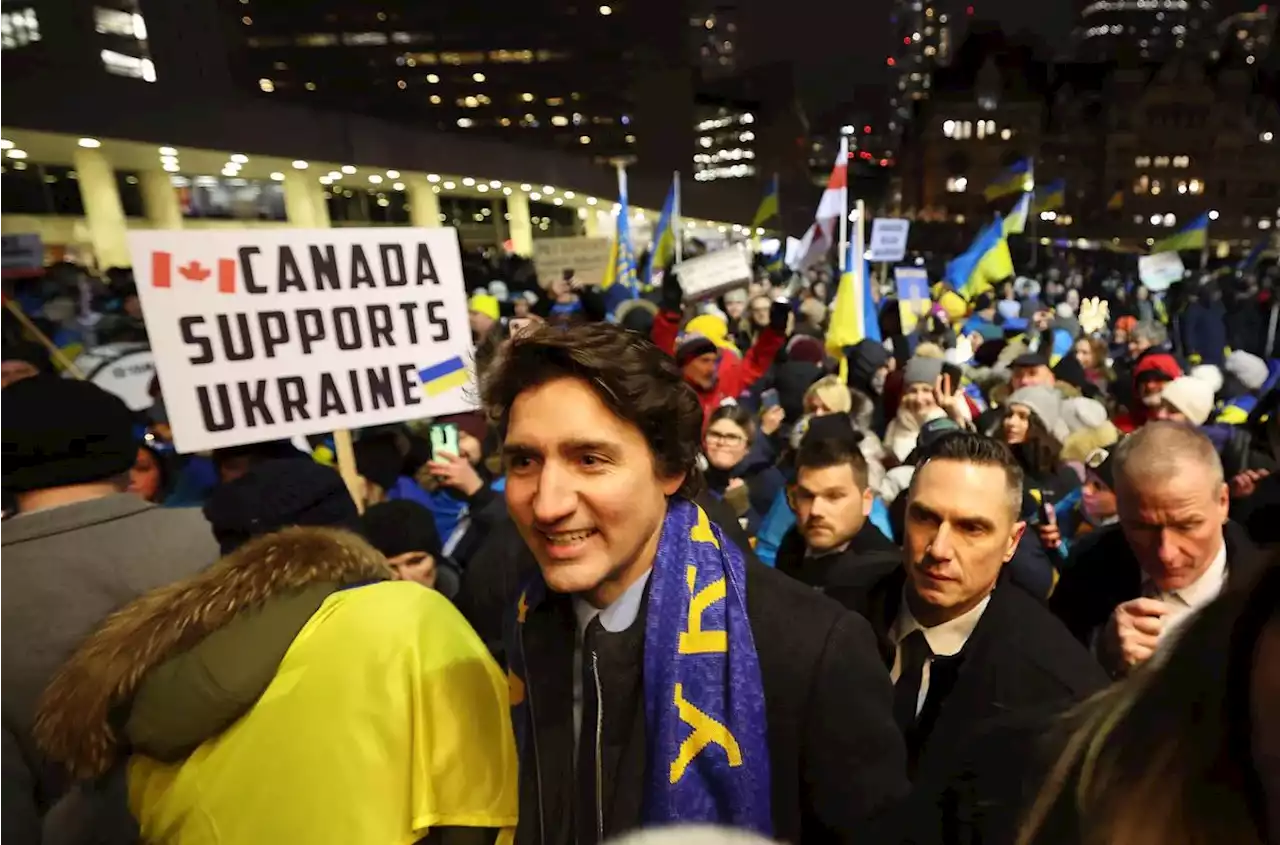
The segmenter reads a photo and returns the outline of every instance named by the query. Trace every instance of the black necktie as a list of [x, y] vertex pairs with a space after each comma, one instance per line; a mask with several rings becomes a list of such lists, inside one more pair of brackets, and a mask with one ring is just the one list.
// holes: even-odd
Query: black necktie
[[922, 682], [923, 668], [932, 653], [922, 630], [916, 629], [899, 643], [900, 665], [900, 672], [895, 688], [894, 712], [895, 718], [904, 735], [910, 734], [915, 728], [917, 717], [917, 706]]

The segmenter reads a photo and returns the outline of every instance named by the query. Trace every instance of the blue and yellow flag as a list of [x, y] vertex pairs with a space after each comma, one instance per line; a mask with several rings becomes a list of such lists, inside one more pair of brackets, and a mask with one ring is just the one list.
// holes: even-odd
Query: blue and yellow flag
[[843, 347], [854, 345], [864, 339], [881, 340], [877, 311], [871, 288], [869, 262], [854, 255], [854, 246], [851, 241], [846, 264], [847, 269], [840, 277], [825, 341], [826, 350], [835, 358], [843, 359]]
[[765, 193], [752, 221], [752, 228], [762, 227], [763, 223], [779, 215], [779, 202], [778, 177], [775, 173], [766, 189]]
[[1059, 179], [1038, 188], [1035, 192], [1035, 202], [1033, 208], [1034, 214], [1059, 209], [1065, 205], [1065, 180]]
[[947, 264], [945, 278], [960, 295], [969, 299], [994, 288], [995, 284], [1013, 275], [1014, 271], [1001, 219], [997, 216], [996, 220], [981, 231], [967, 250]]
[[1029, 214], [1032, 194], [1025, 191], [1008, 216], [1004, 221], [1003, 230], [1004, 235], [1024, 233]]
[[1207, 242], [1207, 228], [1209, 224], [1209, 217], [1207, 212], [1202, 214], [1175, 234], [1157, 243], [1151, 247], [1151, 254], [1162, 252], [1203, 249]]
[[679, 174], [675, 174], [664, 202], [657, 225], [654, 231], [650, 257], [645, 269], [644, 282], [649, 285], [654, 269], [664, 267], [675, 255], [675, 239], [676, 233], [674, 228], [678, 191], [676, 181]]
[[629, 223], [629, 207], [625, 171], [619, 166], [619, 209], [616, 219], [615, 238], [611, 248], [610, 259], [601, 287], [603, 291], [607, 310], [611, 313], [625, 300], [639, 297], [640, 289], [637, 266], [631, 241]]
[[1032, 159], [1024, 158], [1015, 163], [1003, 172], [989, 185], [984, 190], [984, 195], [987, 200], [992, 200], [1010, 194], [1031, 190], [1034, 184]]

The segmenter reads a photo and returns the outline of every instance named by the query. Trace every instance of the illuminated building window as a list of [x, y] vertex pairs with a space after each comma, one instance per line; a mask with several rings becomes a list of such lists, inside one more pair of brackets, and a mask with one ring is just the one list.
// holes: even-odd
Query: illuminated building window
[[1173, 167], [1178, 168], [1185, 168], [1189, 166], [1189, 157], [1184, 155], [1182, 156], [1177, 156], [1173, 157], [1172, 162]]
[[968, 183], [967, 178], [963, 176], [957, 177], [948, 177], [946, 184], [946, 191], [953, 193], [962, 193], [966, 192]]
[[148, 58], [127, 55], [115, 51], [103, 49], [100, 54], [105, 70], [109, 73], [121, 76], [141, 79], [148, 82], [153, 82], [157, 79], [153, 62]]
[[7, 49], [22, 47], [41, 40], [38, 18], [34, 9], [30, 8], [0, 11], [0, 47]]
[[555, 107], [563, 106], [564, 102], [564, 97], [551, 97], [546, 99], [546, 105], [550, 106]]
[[298, 36], [294, 41], [297, 46], [312, 47], [321, 47], [334, 46], [338, 44], [339, 40], [337, 35], [332, 33], [312, 33]]
[[1150, 186], [1150, 191], [1151, 195], [1155, 196], [1160, 194], [1162, 190], [1162, 186], [1160, 180], [1156, 179], [1151, 181]]
[[146, 40], [147, 36], [145, 22], [142, 16], [118, 9], [94, 7], [95, 31], [99, 34], [118, 36], [142, 40]]
[[1151, 160], [1149, 156], [1139, 156], [1135, 158], [1134, 163], [1136, 167], [1149, 167], [1151, 164]]
[[1133, 193], [1138, 194], [1144, 194], [1148, 193], [1150, 185], [1148, 176], [1142, 174], [1135, 182], [1133, 188]]
[[273, 92], [275, 88], [274, 83], [271, 79], [265, 78], [257, 80], [261, 91], [268, 93]]
[[1170, 163], [1170, 158], [1167, 156], [1158, 156], [1154, 158], [1153, 165], [1158, 168], [1168, 167]]

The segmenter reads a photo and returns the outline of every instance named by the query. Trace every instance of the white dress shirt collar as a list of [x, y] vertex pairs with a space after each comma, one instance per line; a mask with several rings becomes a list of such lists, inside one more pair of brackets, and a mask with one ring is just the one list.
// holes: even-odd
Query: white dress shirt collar
[[917, 620], [910, 611], [904, 590], [898, 613], [890, 632], [893, 642], [897, 645], [914, 630], [921, 630], [934, 656], [954, 656], [960, 652], [973, 632], [990, 601], [990, 594], [976, 606], [958, 617], [932, 627], [926, 627]]
[[1199, 578], [1187, 586], [1170, 591], [1159, 590], [1144, 574], [1144, 595], [1178, 607], [1183, 607], [1193, 610], [1197, 610], [1210, 603], [1220, 594], [1226, 583], [1227, 575], [1226, 565], [1227, 553], [1225, 538], [1219, 551]]

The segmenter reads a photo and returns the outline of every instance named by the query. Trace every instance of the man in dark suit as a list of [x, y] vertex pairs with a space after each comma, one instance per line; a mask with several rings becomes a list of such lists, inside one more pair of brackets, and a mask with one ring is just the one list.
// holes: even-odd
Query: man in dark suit
[[1264, 563], [1241, 527], [1228, 520], [1229, 494], [1219, 457], [1211, 441], [1194, 426], [1168, 421], [1149, 423], [1117, 446], [1113, 457], [1119, 524], [1103, 529], [1074, 553], [1051, 599], [1050, 607], [1080, 641], [1094, 649], [1106, 668], [1116, 676], [1124, 675], [1153, 655], [1162, 641], [1195, 611], [1214, 600], [1229, 580], [1251, 577]]
[[[513, 524], [537, 567], [509, 606], [506, 632], [518, 717], [520, 766], [518, 842], [542, 845], [592, 845], [639, 827], [674, 818], [652, 800], [692, 785], [664, 755], [663, 709], [685, 693], [654, 682], [665, 667], [679, 665], [672, 655], [651, 651], [664, 604], [686, 618], [699, 619], [693, 591], [660, 589], [664, 582], [684, 587], [712, 564], [664, 554], [673, 513], [687, 512], [702, 482], [695, 463], [701, 441], [702, 409], [673, 360], [647, 341], [608, 324], [588, 324], [563, 331], [539, 330], [512, 339], [483, 380], [482, 399], [499, 429], [507, 473], [506, 500]], [[750, 645], [726, 629], [702, 632], [725, 637], [721, 646], [692, 642], [686, 654], [728, 653], [750, 647], [759, 669], [731, 687], [738, 713], [760, 713], [764, 749], [739, 743], [709, 710], [679, 706], [680, 721], [700, 725], [673, 745], [696, 758], [698, 779], [715, 786], [741, 774], [763, 789], [770, 803], [746, 806], [722, 791], [711, 800], [687, 804], [680, 820], [720, 821], [730, 813], [762, 810], [774, 837], [792, 843], [824, 843], [868, 838], [908, 790], [903, 741], [891, 714], [892, 693], [866, 620], [742, 554], [742, 577], [718, 596], [703, 590], [712, 605], [744, 607]], [[673, 771], [653, 787], [652, 771]]]
[[900, 550], [868, 520], [875, 495], [868, 483], [868, 465], [859, 448], [858, 437], [842, 414], [816, 418], [802, 441], [796, 455], [796, 480], [788, 494], [797, 518], [795, 527], [784, 537], [779, 550], [776, 569], [816, 588], [828, 587], [865, 588], [899, 566]]
[[956, 786], [971, 761], [971, 738], [996, 722], [1028, 714], [1052, 715], [1106, 685], [1106, 676], [1093, 658], [1041, 604], [1002, 575], [1027, 527], [1018, 518], [1022, 497], [1022, 473], [1007, 447], [989, 438], [964, 432], [938, 440], [918, 467], [908, 493], [901, 568], [875, 584], [865, 596], [834, 588], [827, 592], [850, 606], [863, 606], [880, 638], [895, 688], [895, 715], [906, 738], [914, 786], [902, 838], [907, 841], [954, 841], [960, 819], [980, 827], [984, 813], [1016, 818], [1016, 810], [1002, 804], [1019, 803], [1024, 796], [968, 795], [970, 807], [955, 807]]

